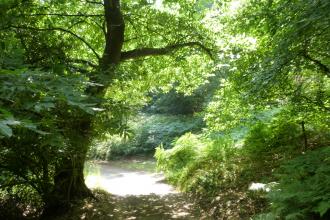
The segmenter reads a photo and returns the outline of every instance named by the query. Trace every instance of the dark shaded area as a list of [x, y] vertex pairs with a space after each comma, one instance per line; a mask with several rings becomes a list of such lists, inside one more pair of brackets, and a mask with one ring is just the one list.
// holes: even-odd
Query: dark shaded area
[[190, 199], [185, 195], [181, 194], [171, 194], [164, 196], [153, 195], [133, 196], [121, 197], [112, 195], [99, 190], [94, 191], [95, 199], [86, 199], [74, 205], [68, 214], [51, 219], [54, 220], [60, 220], [64, 219], [69, 220], [92, 219], [97, 220], [116, 219], [120, 220], [123, 219], [143, 219], [147, 220], [162, 219], [200, 219], [201, 217], [198, 208], [194, 206], [192, 202], [189, 202]]

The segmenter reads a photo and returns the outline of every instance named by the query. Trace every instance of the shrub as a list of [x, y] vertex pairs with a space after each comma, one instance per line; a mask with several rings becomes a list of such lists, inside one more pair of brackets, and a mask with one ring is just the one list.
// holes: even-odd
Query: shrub
[[88, 157], [92, 159], [105, 160], [109, 160], [114, 159], [118, 157], [125, 156], [129, 155], [136, 151], [135, 146], [131, 144], [131, 142], [125, 138], [119, 135], [107, 135], [104, 140], [95, 140], [90, 150], [89, 149]]
[[11, 189], [4, 190], [0, 190], [0, 219], [12, 220], [29, 219], [36, 219], [41, 214], [43, 206], [42, 198], [38, 194], [32, 187], [26, 186], [23, 184], [12, 187]]
[[252, 127], [244, 140], [243, 149], [243, 153], [245, 157], [245, 176], [249, 176], [250, 179], [254, 181], [260, 181], [264, 178], [271, 177], [274, 168], [278, 167], [281, 162], [291, 158], [298, 154], [303, 148], [303, 144], [302, 133], [298, 124], [293, 122], [285, 123], [282, 120], [281, 123], [274, 123], [270, 124], [266, 123], [259, 123]]
[[174, 147], [172, 149], [166, 150], [161, 146], [156, 148], [155, 156], [157, 160], [157, 169], [164, 171], [166, 176], [168, 180], [174, 184], [178, 184], [182, 174], [182, 170], [197, 159], [198, 152], [200, 148], [202, 148], [203, 143], [202, 143], [195, 134], [187, 133], [181, 137], [174, 143]]
[[268, 197], [270, 200], [273, 213], [279, 218], [292, 219], [330, 219], [330, 147], [325, 147], [320, 149], [308, 152], [304, 155], [299, 156], [282, 165], [278, 171], [277, 176], [279, 179], [279, 184], [269, 193]]
[[128, 139], [117, 135], [109, 135], [103, 140], [95, 141], [89, 153], [89, 157], [95, 159], [112, 159], [124, 156], [128, 156], [140, 154], [144, 154], [145, 155], [154, 153], [157, 146], [161, 145], [166, 149], [171, 148], [172, 142], [185, 133], [191, 131], [198, 132], [201, 128], [202, 121], [199, 117], [185, 116], [159, 115], [140, 114], [128, 122], [129, 126], [133, 134]]
[[[185, 190], [192, 192], [196, 194], [213, 195], [220, 190], [219, 189], [224, 187], [224, 182], [229, 183], [234, 181], [237, 172], [235, 163], [230, 162], [237, 149], [233, 148], [234, 144], [230, 139], [226, 138], [220, 138], [212, 140], [210, 139], [201, 140], [204, 144], [200, 150], [197, 158], [184, 169], [181, 176], [180, 181], [180, 187]], [[230, 184], [227, 184], [226, 187], [230, 187]]]
[[243, 185], [238, 181], [240, 176], [241, 171], [240, 150], [230, 138], [226, 137], [211, 138], [198, 136], [190, 134], [186, 134], [178, 139], [174, 144], [173, 149], [167, 150], [157, 147], [156, 156], [158, 168], [164, 171], [168, 180], [183, 190], [192, 194], [200, 206], [212, 220], [215, 218], [219, 219], [247, 219], [265, 206], [265, 200], [259, 196], [247, 192], [247, 184]]
[[162, 147], [157, 148], [155, 156], [157, 160], [158, 169], [164, 171], [168, 180], [182, 189], [188, 191], [198, 194], [210, 195], [214, 193], [222, 186], [223, 182], [228, 182], [232, 181], [237, 173], [236, 166], [234, 163], [229, 162], [233, 157], [236, 151], [233, 147], [232, 141], [226, 138], [221, 138], [214, 140], [196, 136], [190, 133], [188, 133], [180, 137], [174, 144], [174, 148], [165, 151]]
[[[45, 204], [51, 202], [49, 198], [54, 195], [62, 172], [63, 161], [71, 159], [75, 155], [84, 155], [84, 143], [78, 140], [80, 132], [84, 132], [92, 117], [96, 112], [94, 107], [100, 101], [96, 99], [82, 94], [88, 85], [85, 77], [75, 74], [70, 76], [56, 73], [52, 71], [33, 69], [0, 69], [0, 164], [0, 190], [10, 192], [10, 197], [24, 206], [35, 204], [38, 209], [42, 205], [33, 203], [37, 201], [36, 196]], [[63, 194], [68, 199], [71, 194]], [[78, 162], [70, 166], [77, 166]], [[20, 200], [23, 196], [26, 200]]]
[[[201, 128], [202, 124], [202, 120], [197, 117], [189, 116], [157, 115], [142, 114], [134, 120], [134, 124], [132, 124], [134, 131], [135, 135], [133, 143], [136, 147], [142, 150], [143, 149], [146, 151], [153, 152], [156, 147], [161, 144], [167, 149], [171, 147], [172, 143], [175, 139], [188, 132], [198, 132]], [[144, 123], [140, 124], [142, 120]]]
[[153, 103], [145, 109], [147, 112], [151, 113], [162, 114], [185, 115], [190, 115], [201, 111], [203, 106], [204, 96], [201, 95], [203, 94], [195, 94], [188, 96], [182, 93], [179, 93], [173, 89], [169, 92], [164, 94], [157, 94], [159, 95], [153, 97]]
[[[329, 135], [326, 131], [327, 129], [322, 121], [314, 121], [313, 124], [305, 124], [305, 129], [303, 132], [301, 121], [299, 118], [291, 118], [288, 120], [287, 115], [281, 115], [276, 117], [275, 117], [269, 122], [259, 122], [252, 127], [247, 134], [244, 140], [242, 150], [242, 155], [244, 158], [244, 171], [242, 175], [251, 181], [258, 181], [267, 182], [276, 180], [276, 178], [273, 174], [274, 170], [279, 167], [283, 163], [299, 155], [304, 151], [326, 146], [329, 144]], [[307, 138], [308, 145], [305, 147], [305, 138]]]

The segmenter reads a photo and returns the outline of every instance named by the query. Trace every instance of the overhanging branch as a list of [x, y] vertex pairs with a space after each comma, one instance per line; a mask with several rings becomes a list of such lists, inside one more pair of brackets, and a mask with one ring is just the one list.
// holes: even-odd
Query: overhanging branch
[[70, 14], [54, 13], [37, 13], [35, 14], [21, 14], [20, 16], [26, 17], [43, 16], [50, 16], [67, 17], [104, 17], [104, 14]]
[[93, 1], [86, 0], [86, 3], [92, 4], [103, 5], [105, 5], [101, 2]]
[[316, 65], [317, 65], [322, 72], [328, 77], [330, 77], [330, 68], [328, 67], [320, 61], [311, 57], [308, 53], [303, 53], [303, 56], [307, 59], [311, 61]]
[[185, 42], [187, 43], [182, 43], [170, 45], [167, 46], [162, 48], [145, 48], [135, 49], [130, 51], [126, 51], [121, 53], [121, 60], [125, 60], [132, 59], [149, 56], [153, 56], [166, 55], [176, 50], [186, 47], [198, 47], [204, 51], [212, 60], [214, 58], [213, 57], [210, 49], [203, 45], [202, 43], [198, 42]]
[[59, 31], [67, 33], [73, 36], [85, 44], [94, 54], [97, 58], [99, 60], [100, 60], [100, 56], [98, 54], [90, 44], [84, 39], [78, 35], [71, 31], [63, 28], [58, 27], [46, 28], [40, 28], [24, 26], [11, 26], [11, 28], [21, 29], [25, 29], [39, 31]]

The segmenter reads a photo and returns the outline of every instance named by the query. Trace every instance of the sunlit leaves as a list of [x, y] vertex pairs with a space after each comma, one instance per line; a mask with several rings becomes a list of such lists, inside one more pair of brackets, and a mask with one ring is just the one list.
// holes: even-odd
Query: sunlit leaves
[[[328, 186], [330, 182], [329, 158], [330, 154], [329, 147], [325, 147], [314, 151], [310, 151], [305, 154], [285, 163], [278, 172], [277, 174], [280, 178], [280, 182], [269, 195], [272, 202], [272, 206], [273, 213], [279, 216], [284, 216], [289, 219], [290, 217], [295, 218], [295, 216], [313, 216], [314, 213], [321, 217], [330, 210]], [[294, 199], [295, 203], [291, 203]]]
[[[282, 1], [247, 1], [240, 14], [235, 18], [234, 25], [234, 32], [243, 33], [255, 38], [258, 44], [256, 52], [245, 53], [241, 60], [245, 60], [247, 66], [240, 68], [240, 74], [247, 83], [251, 82], [256, 86], [252, 93], [258, 93], [257, 87], [262, 88], [260, 91], [267, 89], [267, 93], [272, 93], [276, 89], [282, 93], [291, 88], [289, 82], [302, 75], [307, 78], [311, 76], [305, 76], [305, 70], [312, 70], [311, 74], [324, 76], [326, 75], [318, 66], [315, 62], [307, 58], [310, 56], [318, 61], [327, 65], [329, 58], [329, 50], [327, 40], [329, 37], [329, 18], [328, 14], [330, 5], [327, 1], [298, 1], [294, 2]], [[244, 75], [247, 71], [251, 75], [255, 75], [254, 79]], [[244, 64], [240, 61], [239, 65]], [[261, 96], [266, 96], [262, 93]]]
[[12, 130], [5, 122], [1, 121], [0, 122], [0, 136], [1, 134], [0, 138], [3, 134], [3, 136], [10, 137], [12, 136]]
[[[22, 127], [40, 133], [44, 133], [37, 129], [36, 125], [26, 122], [26, 119], [38, 120], [44, 121], [42, 118], [36, 119], [36, 116], [41, 115], [48, 117], [56, 112], [62, 111], [66, 109], [60, 109], [67, 105], [68, 110], [72, 111], [76, 108], [79, 108], [79, 110], [89, 114], [94, 114], [97, 110], [95, 100], [91, 101], [88, 97], [82, 96], [81, 92], [84, 87], [83, 78], [79, 77], [63, 78], [50, 73], [35, 71], [18, 70], [14, 71], [6, 71], [2, 70], [0, 77], [2, 79], [0, 92], [1, 96], [0, 104], [10, 110], [11, 113], [4, 114], [4, 118], [1, 120], [3, 133], [10, 137], [12, 134], [11, 127]], [[21, 118], [24, 121], [16, 120], [16, 116]], [[43, 125], [47, 127], [47, 124]]]

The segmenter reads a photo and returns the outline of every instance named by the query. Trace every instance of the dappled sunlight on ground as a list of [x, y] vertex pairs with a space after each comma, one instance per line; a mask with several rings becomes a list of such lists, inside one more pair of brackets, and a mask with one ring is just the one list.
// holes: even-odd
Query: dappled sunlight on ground
[[99, 220], [116, 219], [131, 220], [140, 219], [144, 220], [179, 219], [201, 219], [199, 215], [199, 209], [195, 207], [187, 195], [177, 191], [171, 186], [166, 183], [163, 175], [155, 172], [155, 165], [154, 161], [148, 161], [123, 160], [114, 162], [90, 162], [86, 164], [85, 174], [86, 184], [93, 189], [94, 198], [88, 198], [75, 204], [69, 212], [55, 220]]
[[164, 195], [177, 192], [173, 187], [165, 183], [164, 182], [164, 176], [158, 173], [142, 171], [120, 167], [115, 167], [115, 164], [111, 163], [103, 162], [93, 162], [89, 169], [85, 178], [87, 186], [93, 189], [98, 188], [106, 191], [112, 194], [121, 196], [132, 195], [146, 195], [151, 194]]
[[126, 220], [157, 220], [182, 219], [187, 220], [202, 219], [199, 214], [198, 211], [185, 195], [180, 193], [164, 195], [162, 196], [153, 194], [149, 195], [131, 196], [119, 196], [113, 195], [101, 190], [93, 190], [95, 198], [88, 198], [73, 207], [70, 212], [60, 217], [50, 220]]

